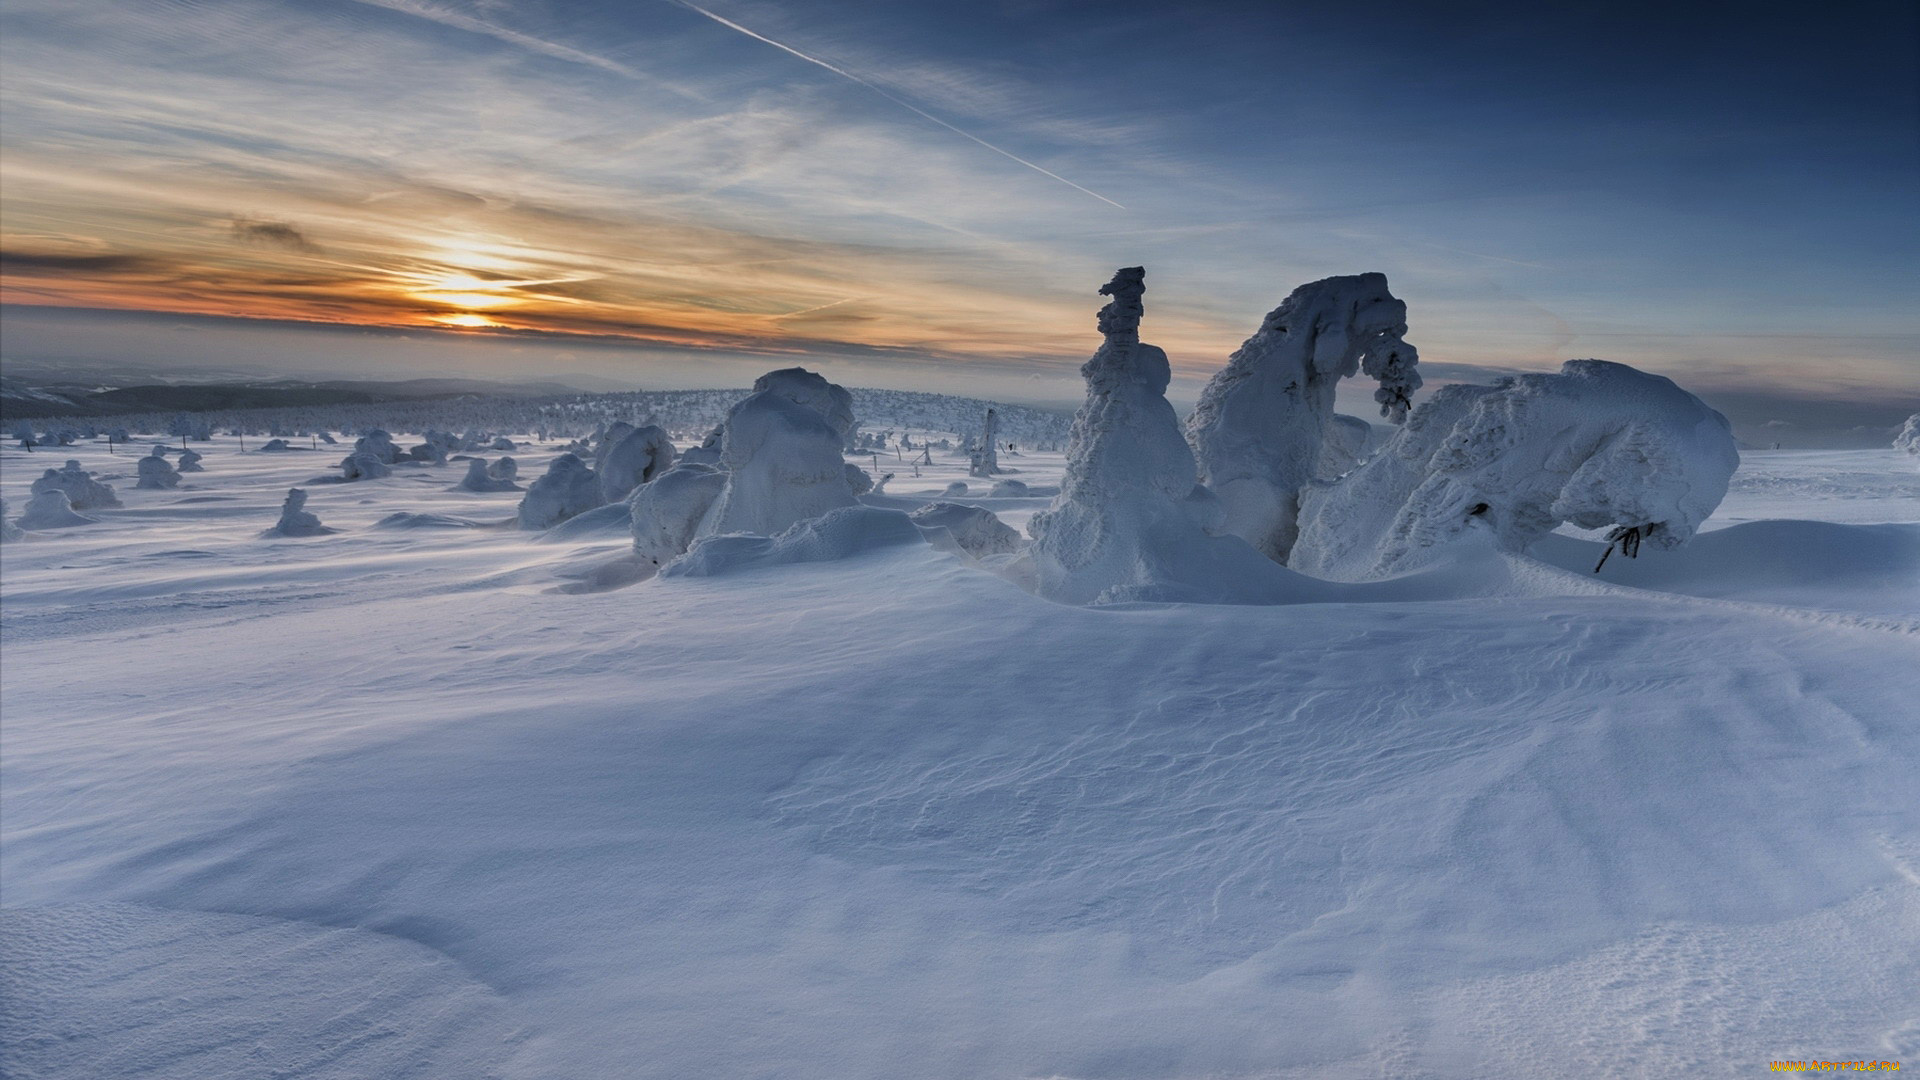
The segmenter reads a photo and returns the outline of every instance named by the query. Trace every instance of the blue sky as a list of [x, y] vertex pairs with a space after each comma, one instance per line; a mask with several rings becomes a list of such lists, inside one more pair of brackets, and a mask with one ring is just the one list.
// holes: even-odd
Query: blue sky
[[[422, 368], [532, 377], [579, 369], [657, 386], [733, 383], [768, 359], [808, 362], [850, 382], [1068, 399], [1092, 345], [1093, 290], [1119, 264], [1148, 266], [1148, 338], [1169, 349], [1188, 395], [1292, 287], [1329, 274], [1383, 270], [1410, 307], [1411, 338], [1438, 370], [1539, 369], [1593, 355], [1656, 369], [1704, 392], [1856, 404], [1865, 418], [1920, 403], [1917, 15], [1911, 3], [1803, 6], [1440, 4], [827, 3], [798, 0], [590, 3], [417, 0], [115, 4], [8, 0], [0, 46], [0, 216], [7, 258], [8, 358], [276, 364], [305, 371]], [[146, 356], [107, 356], [133, 338]]]

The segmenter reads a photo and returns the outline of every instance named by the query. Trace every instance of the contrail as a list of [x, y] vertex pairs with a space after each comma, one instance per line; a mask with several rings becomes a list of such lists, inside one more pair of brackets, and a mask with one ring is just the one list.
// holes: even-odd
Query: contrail
[[852, 81], [923, 118], [992, 151], [1116, 208], [1126, 209], [1123, 205], [984, 140], [913, 105], [864, 78], [753, 31], [686, 0], [672, 1], [722, 25]]

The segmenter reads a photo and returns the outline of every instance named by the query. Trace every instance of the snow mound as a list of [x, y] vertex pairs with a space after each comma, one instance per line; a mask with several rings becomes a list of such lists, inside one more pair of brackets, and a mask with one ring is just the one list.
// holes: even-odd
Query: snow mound
[[180, 482], [180, 475], [166, 459], [163, 453], [163, 448], [156, 447], [153, 453], [137, 461], [138, 480], [135, 488], [150, 490], [162, 490], [176, 488]]
[[294, 449], [284, 438], [273, 438], [256, 449], [256, 453], [277, 453], [290, 452]]
[[968, 486], [965, 482], [959, 481], [954, 481], [949, 483], [944, 490], [945, 495], [952, 497], [966, 496], [969, 492]]
[[850, 445], [856, 421], [850, 392], [820, 375], [799, 367], [770, 372], [756, 379], [752, 389], [755, 393], [772, 392], [803, 406], [818, 414], [840, 437], [843, 447]]
[[995, 514], [981, 507], [943, 502], [933, 502], [913, 511], [908, 515], [916, 525], [926, 530], [945, 530], [957, 547], [973, 558], [982, 558], [989, 555], [1014, 553], [1024, 545], [1019, 533], [999, 520]]
[[990, 497], [997, 498], [1025, 498], [1030, 497], [1034, 494], [1027, 483], [1017, 480], [1008, 479], [996, 482], [990, 491]]
[[1400, 574], [1429, 564], [1470, 530], [1489, 529], [1500, 547], [1517, 553], [1565, 522], [1584, 529], [1614, 528], [1630, 555], [1642, 538], [1668, 550], [1686, 542], [1723, 499], [1739, 457], [1726, 419], [1666, 378], [1600, 360], [1574, 360], [1556, 374], [1521, 375], [1486, 386], [1449, 385], [1434, 395], [1374, 458], [1336, 483], [1314, 487], [1303, 494], [1300, 535], [1288, 563], [1297, 570], [1336, 580], [1361, 580]]
[[277, 525], [263, 532], [263, 537], [306, 537], [332, 534], [338, 530], [324, 526], [316, 515], [304, 509], [309, 494], [299, 487], [289, 488]]
[[1893, 448], [1920, 457], [1920, 413], [1908, 417], [1893, 443]]
[[55, 488], [35, 492], [16, 523], [19, 528], [27, 530], [41, 530], [74, 527], [96, 523], [97, 519], [75, 513], [65, 490]]
[[[797, 523], [855, 503], [842, 456], [842, 436], [820, 413], [774, 388], [758, 391], [733, 406], [724, 425], [721, 460], [728, 474], [726, 485], [700, 529], [701, 536], [744, 533], [773, 537]], [[775, 386], [809, 385], [790, 377]], [[792, 372], [776, 372], [772, 375], [790, 376]]]
[[601, 505], [599, 482], [591, 468], [574, 453], [563, 453], [551, 463], [546, 474], [533, 482], [517, 508], [518, 527], [525, 530], [543, 530]]
[[616, 439], [610, 434], [604, 452], [596, 462], [595, 469], [599, 476], [602, 500], [610, 503], [622, 501], [636, 488], [653, 480], [671, 467], [675, 459], [675, 450], [667, 432], [658, 426], [649, 425], [635, 429], [623, 423], [614, 427], [628, 429]]
[[121, 503], [112, 486], [93, 479], [93, 474], [82, 467], [79, 461], [69, 459], [61, 469], [47, 469], [40, 478], [33, 481], [29, 491], [34, 495], [55, 491], [63, 493], [72, 509], [83, 510], [121, 507]]
[[1339, 380], [1361, 372], [1380, 381], [1375, 396], [1383, 414], [1397, 424], [1404, 418], [1413, 392], [1421, 385], [1415, 348], [1406, 342], [1406, 306], [1391, 294], [1383, 273], [1326, 278], [1295, 289], [1208, 383], [1186, 428], [1205, 484], [1218, 495], [1224, 510], [1223, 530], [1242, 538], [1275, 560], [1284, 562], [1295, 538], [1300, 491], [1323, 472], [1322, 456], [1331, 443], [1337, 460], [1353, 438], [1334, 418], [1335, 389]]
[[687, 553], [662, 568], [660, 577], [709, 577], [744, 570], [802, 563], [814, 563], [844, 560], [868, 551], [924, 542], [923, 534], [908, 515], [900, 511], [860, 505], [839, 507], [816, 518], [800, 521], [775, 537], [740, 534], [711, 535], [698, 540]]
[[700, 524], [726, 487], [728, 475], [718, 467], [684, 460], [635, 493], [630, 503], [630, 527], [636, 557], [656, 566], [663, 565], [685, 552], [693, 542]]
[[382, 429], [372, 429], [356, 440], [353, 449], [353, 455], [369, 455], [385, 465], [397, 464], [404, 455], [393, 442], [391, 434]]
[[393, 530], [425, 529], [430, 528], [466, 529], [486, 527], [484, 523], [454, 516], [434, 513], [396, 512], [382, 518], [375, 523], [374, 528]]
[[[482, 493], [490, 492], [519, 491], [520, 487], [512, 478], [496, 476], [495, 471], [484, 459], [475, 458], [469, 460], [467, 474], [454, 486], [460, 490]], [[504, 458], [500, 460], [511, 463], [512, 458]]]
[[0, 1029], [8, 1075], [39, 1080], [97, 1080], [112, 1076], [173, 1080], [253, 1080], [268, 1075], [296, 1080], [356, 1077], [496, 1077], [516, 1041], [505, 1002], [449, 958], [419, 943], [370, 931], [243, 915], [171, 910], [115, 903], [9, 909], [0, 913], [0, 953], [5, 957]]
[[1099, 326], [1107, 341], [1082, 368], [1089, 394], [1071, 429], [1067, 468], [1059, 497], [1029, 522], [1033, 585], [1042, 596], [1072, 604], [1157, 600], [1279, 602], [1310, 593], [1312, 584], [1274, 564], [1239, 537], [1210, 535], [1205, 526], [1218, 518], [1218, 506], [1211, 494], [1196, 484], [1194, 458], [1165, 394], [1171, 370], [1164, 351], [1139, 341], [1137, 330], [1143, 311], [1144, 269], [1123, 267], [1100, 292], [1115, 299], [1100, 311]]

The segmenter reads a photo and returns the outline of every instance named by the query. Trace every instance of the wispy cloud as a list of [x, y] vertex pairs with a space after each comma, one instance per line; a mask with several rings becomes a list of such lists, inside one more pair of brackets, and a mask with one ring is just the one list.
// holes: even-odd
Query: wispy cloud
[[230, 224], [230, 231], [234, 238], [243, 243], [264, 245], [302, 253], [319, 253], [321, 248], [306, 237], [299, 228], [287, 222], [254, 220], [243, 217], [235, 217]]
[[1002, 156], [1118, 209], [1126, 209], [1120, 203], [1072, 181], [950, 123], [893, 94], [871, 81], [835, 65], [756, 32], [686, 0], [673, 0], [678, 4], [724, 26], [849, 80], [928, 121], [940, 126]]

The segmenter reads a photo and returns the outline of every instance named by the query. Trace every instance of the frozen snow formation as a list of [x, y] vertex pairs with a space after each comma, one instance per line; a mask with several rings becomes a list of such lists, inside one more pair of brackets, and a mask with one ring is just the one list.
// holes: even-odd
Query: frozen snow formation
[[204, 467], [200, 464], [203, 455], [188, 449], [181, 452], [176, 466], [177, 471], [181, 473], [198, 472], [205, 472]]
[[944, 490], [944, 494], [951, 496], [965, 496], [970, 492], [967, 484], [961, 481], [953, 481], [948, 484]]
[[269, 537], [306, 537], [330, 534], [337, 531], [323, 525], [317, 516], [305, 509], [308, 493], [303, 489], [295, 487], [288, 490], [278, 523], [262, 535]]
[[1564, 522], [1586, 529], [1610, 528], [1628, 555], [1644, 540], [1668, 549], [1685, 543], [1722, 500], [1739, 457], [1725, 417], [1666, 378], [1601, 360], [1572, 360], [1559, 373], [1512, 376], [1489, 386], [1458, 385], [1441, 388], [1366, 464], [1336, 483], [1309, 488], [1302, 499], [1301, 528], [1288, 565], [1317, 576], [1349, 581], [1398, 575], [1432, 564], [1454, 543], [1481, 529], [1501, 550], [1520, 551]]
[[23, 531], [7, 518], [6, 507], [4, 499], [0, 499], [0, 541], [12, 541], [22, 539]]
[[137, 464], [138, 478], [136, 488], [154, 490], [175, 488], [180, 482], [180, 475], [166, 459], [163, 447], [155, 447], [151, 454], [139, 460]]
[[1007, 479], [996, 482], [990, 492], [990, 496], [996, 498], [1023, 498], [1032, 496], [1032, 492], [1027, 484], [1018, 480]]
[[912, 511], [909, 516], [915, 524], [925, 530], [943, 529], [961, 550], [975, 559], [995, 554], [1008, 554], [1018, 551], [1023, 544], [1020, 533], [1004, 523], [992, 512], [980, 507], [944, 502], [933, 502]]
[[622, 501], [637, 488], [651, 481], [669, 469], [675, 460], [675, 450], [667, 432], [658, 426], [651, 425], [635, 428], [623, 422], [612, 427], [602, 446], [594, 467], [599, 479], [603, 501], [609, 503]]
[[800, 521], [773, 537], [736, 534], [702, 536], [684, 555], [662, 568], [661, 577], [712, 576], [745, 569], [846, 559], [866, 551], [924, 542], [922, 532], [905, 512], [854, 504], [837, 508], [818, 517]]
[[1144, 269], [1123, 267], [1099, 292], [1114, 298], [1100, 313], [1098, 324], [1107, 341], [1080, 370], [1087, 382], [1087, 400], [1075, 417], [1069, 440], [1067, 467], [1060, 495], [1028, 524], [1034, 587], [1044, 597], [1075, 604], [1144, 600], [1249, 601], [1286, 599], [1293, 576], [1237, 537], [1210, 534], [1220, 510], [1212, 494], [1196, 483], [1195, 460], [1165, 393], [1171, 375], [1165, 352], [1138, 339], [1138, 326], [1143, 313]]
[[261, 445], [256, 452], [261, 453], [279, 453], [290, 452], [294, 449], [284, 438], [274, 438]]
[[799, 367], [773, 371], [759, 377], [752, 386], [753, 393], [772, 392], [810, 409], [821, 416], [841, 439], [843, 448], [851, 446], [857, 425], [850, 392], [820, 375]]
[[1915, 414], [1907, 419], [1893, 442], [1893, 447], [1909, 454], [1920, 456], [1920, 414]]
[[590, 467], [574, 453], [563, 453], [552, 462], [546, 474], [533, 482], [517, 508], [517, 526], [524, 530], [543, 530], [602, 504], [598, 478]]
[[487, 475], [494, 480], [517, 481], [517, 463], [513, 457], [504, 455], [487, 466]]
[[66, 491], [58, 487], [35, 491], [17, 522], [20, 529], [33, 530], [58, 529], [95, 523], [97, 519], [81, 515], [74, 512]]
[[77, 510], [121, 507], [121, 503], [112, 486], [93, 479], [93, 474], [83, 468], [77, 460], [69, 459], [61, 469], [48, 469], [31, 484], [30, 491], [35, 495], [56, 491], [64, 493], [70, 506]]
[[631, 527], [636, 557], [657, 566], [663, 565], [687, 551], [693, 542], [701, 523], [726, 486], [727, 474], [716, 466], [694, 462], [682, 462], [636, 492], [631, 499]]
[[1321, 475], [1324, 448], [1349, 445], [1350, 436], [1338, 429], [1333, 406], [1338, 380], [1362, 372], [1380, 382], [1375, 396], [1383, 415], [1396, 424], [1404, 419], [1413, 392], [1421, 385], [1415, 348], [1406, 342], [1406, 304], [1392, 296], [1383, 273], [1331, 277], [1296, 288], [1207, 384], [1186, 429], [1197, 459], [1201, 480], [1221, 499], [1225, 532], [1241, 537], [1274, 560], [1285, 561], [1296, 532], [1299, 491]]
[[[510, 478], [502, 478], [494, 475], [493, 467], [483, 459], [475, 458], [469, 460], [467, 474], [455, 485], [458, 489], [475, 492], [521, 491], [521, 487]], [[511, 458], [501, 459], [510, 462]]]
[[[842, 454], [844, 435], [814, 404], [841, 400], [846, 391], [800, 368], [770, 373], [755, 382], [760, 389], [732, 407], [724, 424], [720, 462], [728, 474], [726, 485], [700, 528], [700, 536], [743, 532], [764, 536], [776, 536], [797, 523], [855, 503]], [[803, 402], [796, 390], [813, 388], [813, 379], [828, 389]]]
[[872, 476], [865, 470], [850, 462], [845, 464], [844, 470], [851, 493], [856, 496], [871, 493], [875, 488], [875, 482]]
[[350, 482], [367, 479], [376, 479], [390, 476], [392, 471], [388, 463], [382, 460], [374, 451], [357, 450], [343, 459], [340, 465], [344, 481]]

